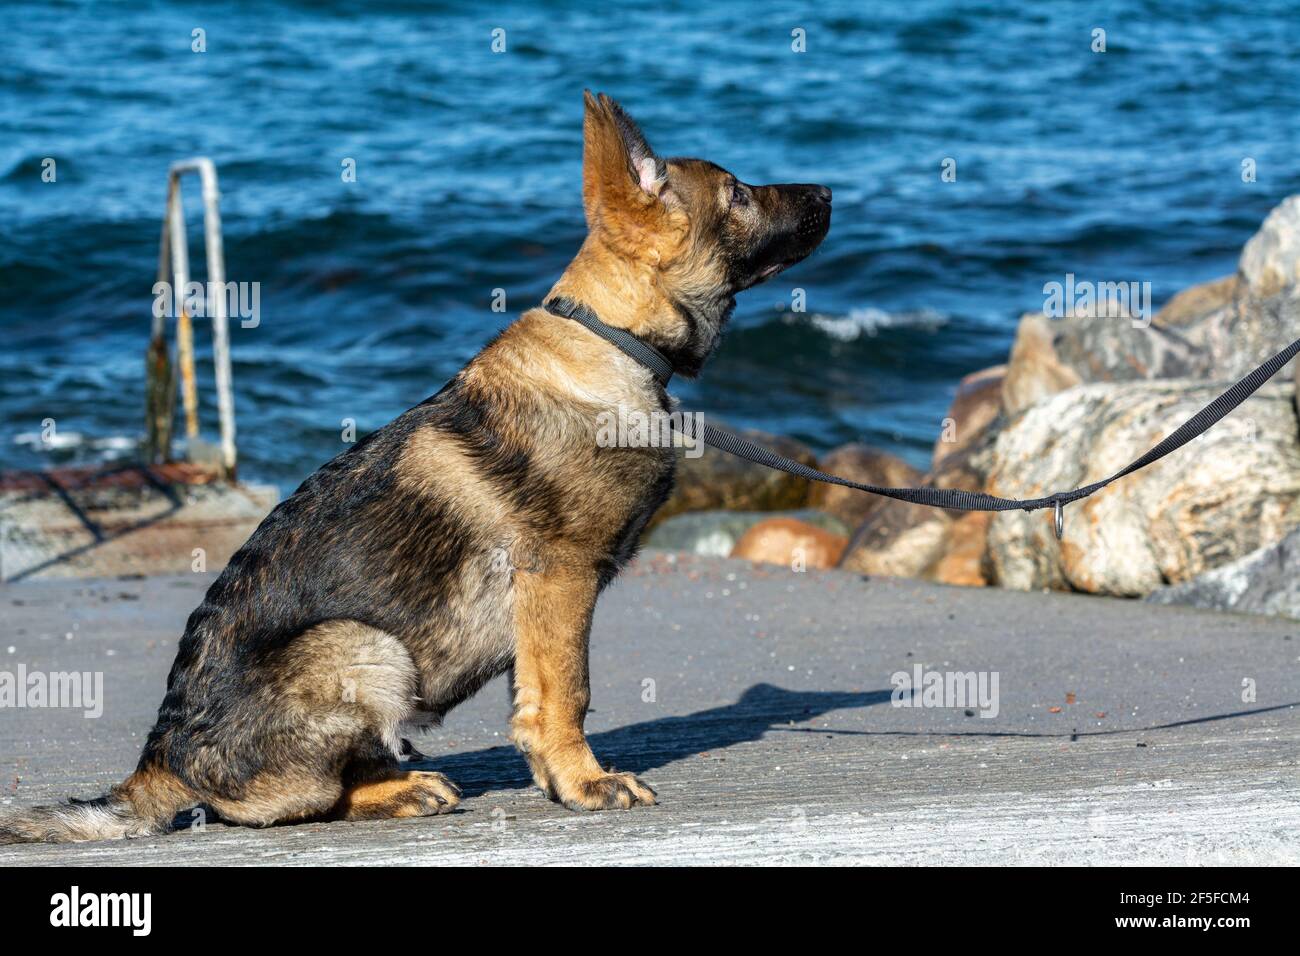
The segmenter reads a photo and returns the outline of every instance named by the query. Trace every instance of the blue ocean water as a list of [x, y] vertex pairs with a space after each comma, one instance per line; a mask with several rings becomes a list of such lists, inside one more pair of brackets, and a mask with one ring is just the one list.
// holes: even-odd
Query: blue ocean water
[[[959, 376], [1004, 359], [1019, 312], [1043, 306], [1043, 285], [1070, 273], [1099, 280], [1151, 281], [1157, 304], [1186, 285], [1232, 272], [1241, 246], [1276, 202], [1300, 189], [1300, 11], [1288, 0], [1010, 4], [929, 0], [848, 3], [456, 4], [323, 2], [41, 3], [0, 5], [0, 466], [26, 466], [116, 453], [142, 430], [143, 368], [168, 163], [200, 153], [219, 167], [229, 279], [261, 284], [261, 324], [232, 330], [242, 475], [290, 487], [340, 449], [344, 418], [365, 433], [431, 393], [506, 321], [541, 297], [580, 242], [581, 91], [586, 86], [618, 97], [662, 153], [711, 157], [749, 181], [822, 181], [835, 189], [833, 230], [819, 253], [775, 282], [744, 294], [725, 345], [702, 379], [676, 387], [688, 406], [736, 423], [791, 434], [821, 448], [863, 439], [923, 463]], [[191, 258], [201, 279], [200, 202], [190, 189]], [[32, 440], [47, 417], [71, 440], [52, 452]], [[792, 288], [805, 289], [807, 312], [790, 311]], [[506, 290], [508, 314], [490, 310], [496, 288]], [[343, 159], [356, 160], [356, 183], [342, 181]], [[1254, 160], [1258, 181], [1242, 182], [1242, 160]], [[205, 424], [215, 422], [210, 387], [203, 393]], [[42, 182], [45, 158], [56, 160], [57, 181]], [[956, 182], [940, 178], [946, 158], [956, 160]], [[1093, 52], [1095, 29], [1106, 30], [1106, 52]], [[192, 51], [194, 30], [204, 30], [206, 53]], [[494, 30], [504, 30], [505, 52], [493, 53]], [[205, 349], [201, 381], [212, 383]]]

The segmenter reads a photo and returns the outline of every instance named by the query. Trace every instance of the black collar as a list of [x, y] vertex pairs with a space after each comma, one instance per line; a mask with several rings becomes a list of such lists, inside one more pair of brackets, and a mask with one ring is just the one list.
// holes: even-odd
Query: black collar
[[625, 330], [607, 325], [587, 306], [565, 297], [554, 297], [543, 302], [543, 308], [552, 314], [574, 320], [592, 332], [615, 346], [649, 370], [662, 386], [666, 386], [674, 373], [673, 364], [662, 352]]

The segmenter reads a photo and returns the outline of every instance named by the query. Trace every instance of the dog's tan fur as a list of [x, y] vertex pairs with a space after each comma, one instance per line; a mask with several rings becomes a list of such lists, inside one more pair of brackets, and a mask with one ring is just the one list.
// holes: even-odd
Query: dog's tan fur
[[[257, 826], [312, 819], [369, 819], [445, 812], [456, 805], [459, 791], [441, 775], [403, 770], [398, 760], [402, 724], [433, 722], [495, 675], [510, 670], [513, 688], [512, 738], [527, 758], [539, 788], [570, 808], [622, 808], [655, 803], [654, 790], [631, 775], [601, 768], [582, 729], [589, 704], [588, 643], [596, 597], [634, 553], [641, 531], [671, 489], [675, 457], [669, 447], [600, 447], [596, 438], [601, 413], [671, 412], [669, 396], [646, 368], [577, 324], [536, 307], [524, 313], [438, 393], [321, 468], [267, 518], [219, 577], [187, 624], [159, 714], [134, 775], [107, 796], [91, 803], [23, 811], [0, 823], [0, 840], [76, 840], [160, 832], [177, 811], [203, 802], [229, 821]], [[714, 348], [738, 293], [809, 254], [829, 226], [829, 191], [819, 186], [748, 186], [711, 162], [658, 158], [617, 103], [586, 95], [582, 194], [589, 236], [550, 294], [575, 300], [663, 351], [683, 374], [696, 374]]]

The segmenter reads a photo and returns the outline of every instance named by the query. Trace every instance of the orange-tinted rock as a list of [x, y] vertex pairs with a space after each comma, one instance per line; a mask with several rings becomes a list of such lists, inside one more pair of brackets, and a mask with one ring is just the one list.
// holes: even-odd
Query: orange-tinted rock
[[830, 568], [836, 565], [847, 543], [847, 538], [797, 520], [788, 518], [771, 518], [763, 521], [749, 529], [736, 544], [730, 557], [781, 565], [798, 570], [809, 568]]
[[1237, 295], [1239, 282], [1236, 274], [1187, 288], [1173, 296], [1155, 316], [1154, 324], [1168, 328], [1180, 328], [1193, 326], [1212, 313], [1232, 303]]
[[[817, 467], [824, 472], [861, 483], [892, 487], [917, 485], [923, 474], [898, 457], [864, 444], [854, 443], [841, 446], [831, 451], [819, 461]], [[808, 505], [833, 515], [856, 529], [885, 499], [841, 486], [821, 482], [813, 483], [809, 496]]]
[[943, 555], [949, 526], [953, 522], [946, 511], [891, 500], [879, 509], [856, 531], [846, 549], [841, 567], [866, 574], [896, 577], [920, 577]]
[[1007, 366], [1000, 365], [967, 375], [961, 381], [933, 449], [931, 465], [937, 465], [943, 458], [969, 447], [998, 416], [1001, 410], [1001, 395]]
[[1022, 316], [1002, 384], [1001, 403], [1006, 414], [1013, 417], [1041, 400], [1080, 384], [1082, 379], [1076, 371], [1062, 363], [1055, 350], [1053, 329], [1050, 321], [1045, 315], [1032, 313]]
[[936, 564], [932, 573], [933, 579], [942, 583], [964, 586], [986, 586], [989, 582], [987, 563], [987, 534], [993, 513], [985, 512], [970, 512], [956, 520], [949, 526], [945, 554]]

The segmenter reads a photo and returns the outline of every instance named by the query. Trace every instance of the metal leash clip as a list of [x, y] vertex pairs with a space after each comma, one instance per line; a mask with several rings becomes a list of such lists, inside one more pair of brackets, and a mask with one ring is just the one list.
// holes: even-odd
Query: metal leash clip
[[1058, 541], [1062, 540], [1063, 534], [1063, 502], [1058, 498], [1054, 503], [1054, 527], [1055, 535]]

